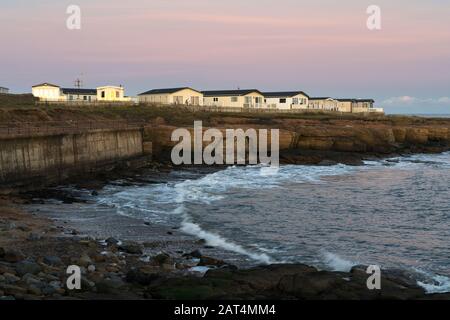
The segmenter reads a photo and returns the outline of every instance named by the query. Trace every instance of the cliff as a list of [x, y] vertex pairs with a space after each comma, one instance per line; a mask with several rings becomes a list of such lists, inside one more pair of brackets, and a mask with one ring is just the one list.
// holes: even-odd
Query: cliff
[[201, 120], [205, 129], [212, 127], [224, 130], [230, 128], [280, 129], [280, 155], [282, 163], [323, 164], [331, 164], [337, 162], [359, 164], [363, 158], [384, 157], [391, 155], [427, 152], [441, 152], [450, 149], [450, 119], [440, 119], [396, 116], [343, 114], [330, 112], [326, 113], [303, 114], [225, 113], [194, 111], [180, 106], [174, 107], [150, 107], [146, 106], [126, 107], [121, 106], [87, 107], [54, 107], [0, 108], [0, 127], [8, 126], [19, 127], [30, 125], [28, 122], [42, 126], [71, 125], [75, 122], [85, 122], [98, 123], [105, 120], [115, 120], [131, 122], [138, 122], [145, 127], [144, 141], [152, 145], [154, 159], [167, 160], [174, 143], [169, 140], [173, 130], [180, 127], [191, 128], [195, 120]]

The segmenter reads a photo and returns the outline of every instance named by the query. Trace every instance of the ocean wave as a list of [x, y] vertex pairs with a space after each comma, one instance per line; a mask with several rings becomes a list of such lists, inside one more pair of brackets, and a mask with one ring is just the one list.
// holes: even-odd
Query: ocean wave
[[205, 240], [208, 245], [221, 248], [226, 250], [247, 256], [252, 259], [261, 263], [266, 264], [270, 264], [275, 262], [271, 257], [264, 253], [257, 253], [246, 249], [242, 246], [231, 241], [217, 234], [202, 229], [199, 225], [192, 222], [186, 217], [182, 224], [181, 230], [188, 234], [198, 237]]
[[445, 276], [439, 275], [434, 274], [420, 269], [415, 268], [414, 270], [418, 273], [425, 277], [426, 280], [420, 280], [416, 283], [425, 290], [427, 294], [446, 293], [450, 292], [450, 278]]
[[325, 265], [330, 269], [333, 271], [348, 272], [355, 266], [359, 264], [359, 263], [353, 261], [347, 260], [334, 253], [326, 251], [322, 251], [321, 254], [322, 260]]

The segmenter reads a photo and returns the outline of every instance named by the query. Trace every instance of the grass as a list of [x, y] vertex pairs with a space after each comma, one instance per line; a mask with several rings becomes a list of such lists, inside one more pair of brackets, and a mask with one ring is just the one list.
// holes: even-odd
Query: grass
[[436, 120], [406, 116], [389, 116], [374, 114], [367, 115], [346, 113], [330, 112], [278, 113], [228, 112], [200, 111], [180, 106], [162, 106], [140, 105], [131, 106], [117, 105], [74, 106], [66, 105], [36, 105], [33, 95], [8, 95], [0, 95], [0, 123], [13, 122], [67, 121], [89, 121], [112, 120], [144, 121], [149, 122], [154, 121], [179, 126], [192, 126], [193, 122], [201, 120], [205, 126], [213, 126], [219, 124], [226, 119], [234, 123], [233, 119], [238, 119], [248, 124], [270, 124], [282, 119], [313, 120], [325, 123], [336, 120], [347, 120], [373, 122], [382, 122], [390, 124], [416, 124], [429, 123]]

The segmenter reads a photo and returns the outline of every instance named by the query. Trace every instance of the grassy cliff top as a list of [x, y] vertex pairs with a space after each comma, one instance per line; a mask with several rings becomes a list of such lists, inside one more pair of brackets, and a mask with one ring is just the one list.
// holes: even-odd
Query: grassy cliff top
[[90, 121], [119, 120], [154, 122], [172, 125], [193, 125], [194, 121], [202, 120], [205, 127], [223, 124], [251, 124], [268, 125], [284, 119], [301, 120], [324, 123], [335, 122], [340, 120], [376, 123], [400, 124], [404, 125], [411, 124], [428, 124], [433, 123], [448, 124], [450, 119], [434, 119], [405, 116], [388, 116], [377, 114], [358, 114], [331, 112], [268, 113], [252, 112], [217, 112], [198, 110], [183, 106], [114, 105], [71, 106], [67, 105], [36, 105], [35, 98], [31, 95], [0, 95], [0, 124], [5, 125], [13, 123], [17, 125], [23, 122], [47, 123], [54, 122]]

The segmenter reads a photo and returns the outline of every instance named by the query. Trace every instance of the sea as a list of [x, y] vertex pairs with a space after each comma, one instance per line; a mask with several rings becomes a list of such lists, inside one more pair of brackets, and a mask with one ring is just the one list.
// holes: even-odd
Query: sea
[[[277, 263], [304, 263], [324, 270], [349, 271], [354, 265], [378, 265], [383, 269], [400, 269], [417, 275], [417, 282], [430, 293], [450, 292], [450, 152], [439, 154], [422, 154], [363, 162], [363, 166], [351, 166], [340, 164], [329, 166], [284, 165], [279, 168], [260, 166], [237, 166], [206, 173], [199, 170], [173, 170], [165, 179], [147, 182], [143, 177], [136, 183], [115, 181], [94, 194], [87, 190], [77, 190], [87, 201], [77, 208], [79, 220], [102, 213], [102, 219], [124, 216], [142, 220], [157, 226], [178, 228], [182, 233], [206, 241], [206, 245], [219, 248], [226, 254], [224, 258], [237, 264], [254, 265]], [[64, 203], [41, 205], [41, 212], [51, 213], [53, 217], [63, 212]]]

